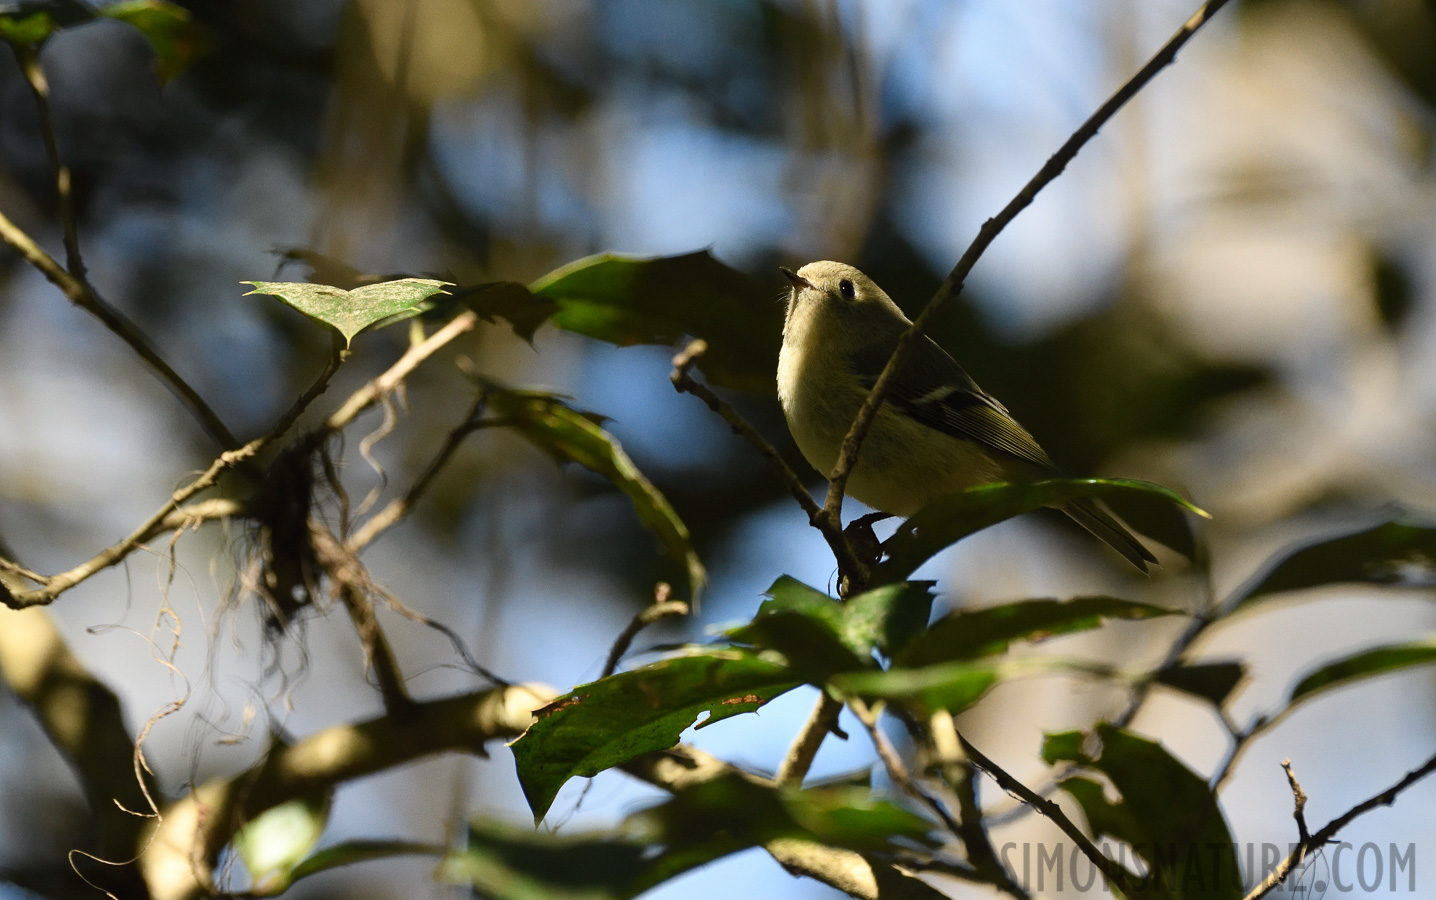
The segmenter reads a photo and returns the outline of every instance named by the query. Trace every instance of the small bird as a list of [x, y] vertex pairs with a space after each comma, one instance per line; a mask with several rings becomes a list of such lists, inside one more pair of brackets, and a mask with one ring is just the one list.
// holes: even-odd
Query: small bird
[[[865, 439], [847, 484], [847, 494], [879, 511], [909, 518], [932, 499], [988, 482], [1032, 480], [1061, 474], [1047, 454], [1001, 403], [981, 389], [939, 345], [925, 336], [896, 378]], [[910, 322], [882, 289], [855, 267], [834, 261], [817, 261], [795, 271], [780, 269], [791, 284], [777, 375], [778, 393], [789, 427], [804, 457], [824, 475], [832, 471], [847, 430]], [[1156, 559], [1124, 526], [1090, 500], [1077, 500], [1062, 510], [1144, 572]]]

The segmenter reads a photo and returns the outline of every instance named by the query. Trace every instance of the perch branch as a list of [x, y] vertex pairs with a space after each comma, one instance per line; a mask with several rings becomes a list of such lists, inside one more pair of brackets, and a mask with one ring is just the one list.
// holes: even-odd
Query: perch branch
[[656, 586], [654, 603], [639, 612], [616, 638], [599, 678], [606, 678], [613, 674], [624, 654], [626, 654], [633, 640], [645, 627], [666, 617], [688, 615], [689, 607], [686, 602], [670, 600], [671, 586], [666, 583], [660, 583]]

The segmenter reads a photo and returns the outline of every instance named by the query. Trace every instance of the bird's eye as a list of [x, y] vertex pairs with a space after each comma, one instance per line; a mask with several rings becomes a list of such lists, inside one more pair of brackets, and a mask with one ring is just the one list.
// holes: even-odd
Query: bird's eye
[[855, 297], [855, 290], [853, 282], [848, 279], [841, 279], [838, 286], [841, 297], [848, 300], [853, 300]]

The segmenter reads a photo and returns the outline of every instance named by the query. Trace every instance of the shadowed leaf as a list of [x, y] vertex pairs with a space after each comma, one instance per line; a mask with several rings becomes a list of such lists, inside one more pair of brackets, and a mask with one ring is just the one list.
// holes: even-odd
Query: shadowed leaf
[[956, 713], [973, 706], [992, 688], [1002, 681], [1045, 674], [1077, 674], [1101, 677], [1123, 677], [1119, 672], [1103, 665], [1044, 657], [1028, 657], [1016, 659], [1003, 658], [974, 661], [945, 662], [919, 668], [893, 668], [886, 671], [851, 672], [833, 676], [829, 684], [846, 695], [916, 702], [928, 711], [941, 709]]
[[967, 660], [1005, 653], [1013, 640], [1033, 640], [1095, 628], [1108, 618], [1143, 619], [1171, 615], [1173, 611], [1146, 604], [1109, 597], [1082, 597], [1069, 600], [1035, 599], [972, 610], [962, 609], [942, 617], [912, 642], [897, 660], [899, 666], [914, 667], [943, 662]]
[[803, 682], [790, 668], [743, 650], [709, 650], [672, 658], [579, 687], [537, 711], [535, 724], [512, 745], [520, 782], [537, 821], [541, 821], [561, 786], [572, 777], [588, 777], [651, 752], [672, 747], [701, 714], [708, 713], [704, 726], [741, 713], [751, 712]]
[[1236, 605], [1240, 607], [1282, 592], [1295, 591], [1332, 584], [1360, 583], [1404, 587], [1428, 587], [1436, 584], [1436, 527], [1397, 519], [1365, 530], [1308, 544], [1300, 549], [1284, 551], [1270, 567], [1269, 572], [1243, 595]]
[[1096, 728], [1101, 748], [1095, 758], [1085, 753], [1081, 734], [1073, 731], [1047, 736], [1042, 756], [1050, 763], [1066, 760], [1103, 773], [1120, 798], [1113, 802], [1101, 783], [1086, 777], [1064, 778], [1059, 785], [1080, 804], [1092, 831], [1099, 837], [1108, 836], [1128, 843], [1146, 864], [1148, 875], [1139, 879], [1133, 874], [1134, 896], [1172, 900], [1237, 900], [1245, 895], [1232, 837], [1214, 795], [1205, 781], [1158, 744], [1105, 723]]
[[1156, 672], [1155, 682], [1206, 700], [1220, 708], [1245, 677], [1246, 670], [1244, 665], [1238, 662], [1210, 662], [1174, 665]]
[[507, 321], [515, 334], [527, 342], [532, 343], [535, 332], [558, 308], [557, 304], [546, 298], [533, 295], [526, 286], [515, 282], [493, 282], [484, 284], [456, 287], [451, 292], [454, 297], [487, 321], [494, 321], [495, 317], [500, 317]]
[[503, 425], [511, 428], [561, 461], [574, 462], [607, 479], [628, 497], [640, 519], [659, 539], [670, 557], [684, 567], [689, 584], [690, 600], [697, 603], [706, 580], [706, 573], [693, 547], [688, 529], [663, 495], [635, 466], [616, 439], [595, 422], [593, 415], [572, 409], [550, 393], [490, 389], [489, 407]]
[[1423, 641], [1373, 648], [1321, 666], [1303, 677], [1293, 690], [1288, 703], [1294, 704], [1320, 691], [1348, 684], [1357, 680], [1385, 674], [1436, 662], [1436, 638]]
[[903, 580], [933, 555], [965, 537], [1018, 515], [1048, 506], [1056, 507], [1077, 499], [1123, 496], [1129, 504], [1145, 504], [1151, 514], [1181, 519], [1184, 509], [1200, 515], [1206, 514], [1170, 489], [1150, 482], [1112, 479], [1073, 479], [1060, 478], [1030, 482], [985, 484], [932, 501], [906, 522], [883, 545], [888, 557], [876, 567], [872, 580], [879, 584]]
[[340, 332], [348, 343], [359, 333], [372, 326], [386, 326], [423, 312], [434, 295], [444, 293], [445, 282], [428, 279], [407, 278], [364, 286], [348, 291], [333, 286], [304, 283], [242, 282], [253, 285], [255, 289], [247, 294], [267, 294], [275, 296], [307, 316], [331, 326]]
[[156, 74], [161, 84], [167, 83], [186, 69], [209, 48], [208, 34], [192, 19], [189, 11], [178, 5], [164, 0], [124, 0], [99, 9], [98, 14], [128, 23], [141, 32], [149, 42], [156, 55]]
[[697, 365], [716, 384], [754, 392], [773, 393], [783, 314], [777, 287], [766, 288], [744, 274], [718, 261], [707, 250], [678, 256], [648, 259], [602, 254], [575, 261], [531, 283], [532, 293], [556, 302], [555, 324], [567, 330], [619, 345], [650, 344], [670, 345], [684, 335], [703, 338], [710, 348]]

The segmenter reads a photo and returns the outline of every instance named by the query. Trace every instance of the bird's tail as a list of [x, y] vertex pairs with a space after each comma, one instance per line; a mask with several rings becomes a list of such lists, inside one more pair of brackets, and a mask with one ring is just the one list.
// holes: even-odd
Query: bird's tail
[[1157, 563], [1156, 559], [1138, 539], [1112, 516], [1099, 507], [1092, 500], [1077, 500], [1063, 507], [1063, 511], [1079, 524], [1110, 546], [1141, 571], [1147, 573], [1147, 563]]

